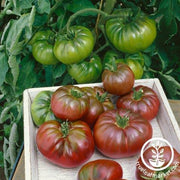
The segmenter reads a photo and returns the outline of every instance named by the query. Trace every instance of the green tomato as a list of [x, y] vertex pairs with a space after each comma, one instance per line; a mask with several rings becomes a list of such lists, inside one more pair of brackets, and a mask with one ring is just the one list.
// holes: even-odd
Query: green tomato
[[136, 60], [130, 59], [129, 58], [124, 60], [125, 61], [125, 65], [126, 64], [130, 67], [134, 74], [136, 80], [137, 79], [141, 79], [143, 75], [143, 68], [140, 63]]
[[94, 55], [89, 61], [83, 61], [78, 64], [73, 64], [68, 66], [68, 72], [79, 84], [82, 83], [89, 83], [96, 82], [100, 76], [102, 71], [102, 65], [101, 60], [98, 55]]
[[118, 53], [113, 50], [109, 50], [105, 53], [103, 61], [103, 69], [105, 69], [108, 63], [109, 64], [110, 63], [111, 65], [114, 60], [117, 64], [119, 60], [117, 59], [122, 59], [122, 56]]
[[117, 63], [115, 64], [122, 63], [127, 64], [131, 69], [133, 72], [136, 80], [137, 79], [141, 79], [143, 75], [144, 57], [145, 56], [141, 53], [133, 54], [126, 57], [128, 58], [122, 58], [120, 55], [120, 54], [110, 50], [111, 51], [107, 51], [104, 57], [103, 63], [103, 67], [105, 68], [109, 66], [113, 66], [113, 63]]
[[60, 35], [57, 39], [54, 46], [54, 53], [58, 60], [65, 64], [70, 64], [77, 63], [83, 60], [89, 56], [93, 49], [94, 48], [95, 40], [92, 33], [88, 28], [81, 26], [71, 26], [68, 34]]
[[52, 39], [54, 35], [54, 33], [52, 31], [48, 30], [44, 31], [38, 31], [34, 36], [30, 43], [31, 45], [32, 43], [32, 53], [35, 59], [40, 63], [44, 65], [53, 65], [58, 63], [59, 62], [55, 56], [53, 52], [53, 43]]
[[33, 100], [32, 104], [31, 105], [31, 113], [33, 121], [34, 122], [36, 126], [40, 126], [42, 124], [46, 121], [51, 120], [56, 120], [56, 118], [53, 113], [50, 106], [51, 98], [53, 92], [49, 91], [42, 91], [38, 93]]
[[156, 28], [156, 24], [155, 21], [147, 17], [144, 13], [140, 12], [135, 15], [134, 14], [131, 10], [123, 9], [120, 10], [113, 13], [118, 14], [123, 16], [125, 18], [115, 18], [109, 19], [106, 23], [105, 27], [107, 36], [110, 41], [114, 46], [118, 50], [125, 53], [129, 53], [131, 54], [144, 50], [151, 45], [154, 40], [155, 40], [157, 32]]

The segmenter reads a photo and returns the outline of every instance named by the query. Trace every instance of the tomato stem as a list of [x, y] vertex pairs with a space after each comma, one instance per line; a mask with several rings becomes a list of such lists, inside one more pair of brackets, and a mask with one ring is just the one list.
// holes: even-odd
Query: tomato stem
[[48, 23], [50, 19], [55, 10], [62, 4], [64, 0], [60, 0], [58, 1], [57, 1], [55, 5], [52, 7], [48, 16]]
[[67, 136], [69, 132], [69, 123], [70, 122], [66, 121], [62, 123], [61, 124], [61, 131], [63, 135], [63, 137], [67, 137]]
[[122, 116], [124, 117], [120, 116], [117, 112], [116, 117], [116, 122], [118, 126], [124, 129], [124, 128], [128, 126], [129, 122], [129, 117], [127, 116]]
[[133, 88], [133, 99], [136, 100], [140, 100], [143, 94], [143, 89], [141, 88], [137, 91], [136, 92], [135, 88]]
[[88, 12], [92, 12], [102, 15], [105, 19], [106, 20], [110, 18], [122, 17], [122, 18], [125, 16], [113, 14], [112, 15], [105, 12], [99, 9], [93, 8], [86, 8], [81, 10], [80, 10], [75, 13], [72, 15], [70, 17], [66, 25], [67, 31], [68, 34], [69, 32], [69, 30], [72, 23], [76, 18], [76, 17], [80, 15]]

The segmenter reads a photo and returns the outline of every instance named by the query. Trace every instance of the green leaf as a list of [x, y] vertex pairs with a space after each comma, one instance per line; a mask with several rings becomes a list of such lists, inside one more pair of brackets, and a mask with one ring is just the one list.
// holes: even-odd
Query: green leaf
[[0, 167], [2, 168], [4, 165], [3, 153], [4, 152], [0, 151]]
[[[34, 70], [35, 66], [35, 62], [31, 60], [29, 56], [26, 56], [26, 57], [22, 59], [19, 65], [20, 67], [19, 76], [17, 81], [16, 90], [17, 95], [21, 95], [22, 93], [25, 89], [33, 87], [36, 82], [38, 77], [37, 76], [36, 72]], [[24, 80], [26, 79], [27, 81]]]
[[59, 78], [66, 72], [66, 68], [67, 69], [65, 64], [61, 63], [62, 64], [59, 64], [54, 68], [53, 73], [53, 77], [54, 79]]
[[50, 12], [50, 7], [51, 9], [49, 0], [38, 0], [37, 6], [38, 5], [37, 11], [41, 14], [45, 13], [49, 14]]
[[169, 75], [164, 74], [160, 72], [159, 73], [159, 78], [161, 81], [168, 96], [168, 97], [173, 99], [176, 98], [177, 95], [180, 95], [180, 83], [174, 79], [175, 78]]
[[46, 86], [52, 86], [53, 82], [53, 78], [52, 74], [53, 72], [52, 65], [47, 65], [49, 66], [44, 66], [45, 72], [45, 73]]
[[9, 148], [9, 140], [8, 142], [7, 138], [4, 138], [3, 148], [3, 152], [4, 164], [4, 173], [7, 180], [9, 177], [10, 172], [9, 169], [8, 164], [10, 164], [10, 159], [9, 150], [8, 146]]
[[35, 6], [33, 6], [31, 11], [30, 14], [27, 26], [26, 25], [26, 30], [25, 35], [27, 40], [29, 40], [32, 36], [32, 27], [35, 20], [35, 16], [36, 12]]
[[11, 70], [11, 72], [13, 76], [13, 85], [12, 83], [13, 90], [15, 88], [17, 80], [18, 80], [19, 72], [19, 64], [17, 60], [16, 56], [13, 56], [11, 55], [8, 60], [9, 66]]
[[170, 61], [167, 53], [163, 46], [159, 46], [157, 50], [158, 55], [161, 61], [162, 66], [162, 70], [166, 70], [166, 68], [167, 68]]
[[65, 75], [61, 84], [62, 85], [73, 84], [73, 80], [71, 76], [69, 74], [65, 74]]
[[[13, 54], [13, 50], [14, 51], [18, 45], [18, 48], [20, 48], [18, 42], [21, 36], [24, 29], [28, 24], [29, 20], [29, 14], [25, 14], [27, 15], [23, 15], [17, 20], [15, 20], [13, 21], [7, 36], [5, 46], [6, 44], [6, 49], [9, 54]], [[23, 42], [21, 45], [23, 46]], [[23, 48], [22, 46], [21, 48]]]
[[7, 37], [7, 35], [13, 22], [13, 20], [10, 20], [5, 27], [2, 34], [1, 39], [1, 44], [3, 44]]
[[174, 12], [175, 17], [179, 20], [177, 21], [180, 21], [180, 0], [178, 3], [178, 0], [173, 0], [175, 1], [174, 4], [175, 9]]
[[[90, 0], [72, 0], [72, 2], [67, 4], [66, 5], [66, 9], [69, 11], [74, 13], [85, 8], [94, 8], [94, 6]], [[93, 14], [98, 15], [94, 13], [86, 13], [82, 15], [89, 15], [89, 14], [93, 15], [95, 15]]]
[[[164, 41], [165, 43], [169, 40], [176, 34], [177, 34], [177, 29], [178, 31], [177, 24], [175, 18], [174, 18], [173, 18], [170, 14], [166, 15], [162, 18], [160, 22], [160, 28], [162, 33], [163, 31], [163, 36], [165, 37], [165, 41]], [[163, 30], [167, 29], [166, 30], [166, 31]]]
[[0, 86], [4, 83], [6, 75], [6, 74], [9, 68], [8, 66], [7, 59], [8, 59], [5, 53], [4, 52], [0, 52]]
[[24, 9], [28, 9], [32, 7], [32, 2], [35, 0], [17, 0], [13, 2], [16, 2], [16, 8], [20, 8], [21, 10]]
[[7, 124], [5, 122], [3, 127], [4, 129], [4, 137], [5, 137], [9, 138], [10, 132], [12, 125], [11, 124]]
[[10, 119], [10, 112], [11, 108], [16, 107], [18, 103], [17, 101], [13, 101], [15, 102], [6, 103], [5, 106], [2, 111], [0, 115], [0, 124], [4, 123], [5, 122]]
[[18, 141], [19, 137], [18, 135], [17, 126], [15, 122], [12, 126], [9, 138], [9, 147], [10, 159], [11, 163], [11, 167], [12, 169], [15, 162], [17, 154], [16, 148]]
[[43, 14], [41, 15], [37, 14], [36, 13], [35, 18], [33, 26], [38, 27], [42, 26], [46, 23], [48, 19], [48, 15], [47, 14]]
[[156, 2], [156, 0], [151, 0], [151, 1], [147, 6], [151, 7], [155, 6]]

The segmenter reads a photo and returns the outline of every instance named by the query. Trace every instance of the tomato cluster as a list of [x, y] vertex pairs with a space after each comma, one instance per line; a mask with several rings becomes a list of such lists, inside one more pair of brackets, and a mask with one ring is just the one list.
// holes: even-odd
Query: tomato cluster
[[[130, 157], [137, 155], [140, 151], [144, 143], [152, 137], [153, 131], [150, 121], [155, 118], [158, 112], [160, 104], [158, 97], [151, 87], [140, 85], [134, 87], [134, 79], [129, 76], [119, 73], [117, 79], [121, 79], [120, 84], [116, 86], [116, 91], [113, 92], [104, 86], [104, 81], [101, 86], [91, 86], [93, 87], [70, 85], [62, 86], [53, 92], [45, 91], [40, 92], [34, 99], [31, 108], [32, 118], [35, 124], [39, 127], [36, 136], [36, 143], [39, 150], [48, 160], [57, 165], [67, 168], [73, 168], [84, 164], [79, 171], [78, 175], [78, 179], [89, 180], [87, 179], [98, 180], [106, 178], [109, 180], [122, 179], [123, 174], [121, 165], [113, 160], [109, 160], [101, 159], [87, 162], [93, 154], [96, 146], [98, 151], [106, 157], [116, 159]], [[127, 73], [132, 72], [126, 64], [118, 63], [117, 67], [125, 66]], [[127, 86], [122, 82], [132, 81], [132, 87], [124, 88]], [[110, 87], [111, 82], [107, 80], [107, 86]], [[127, 91], [122, 93], [122, 88]], [[109, 77], [114, 75], [110, 74]], [[116, 84], [114, 81], [114, 87]]]
[[[69, 27], [66, 31], [58, 32], [51, 31], [50, 29], [42, 30], [38, 31], [33, 37], [30, 43], [32, 46], [32, 53], [35, 59], [40, 63], [46, 65], [52, 65], [56, 64], [60, 62], [67, 65], [67, 71], [72, 78], [78, 83], [91, 83], [99, 81], [104, 69], [107, 68], [103, 64], [111, 64], [114, 57], [118, 57], [117, 53], [113, 53], [109, 55], [105, 55], [105, 59], [109, 61], [104, 63], [101, 58], [104, 55], [98, 55], [98, 50], [95, 51], [96, 44], [97, 35], [93, 31], [88, 28], [81, 25], [76, 25], [70, 26], [66, 25]], [[124, 53], [123, 57], [116, 59], [116, 62], [124, 63], [128, 65], [134, 73], [135, 79], [140, 79], [143, 75], [143, 69], [144, 63], [139, 61], [144, 61], [144, 57], [142, 57], [141, 52], [147, 48], [152, 44], [156, 37], [156, 26], [155, 21], [151, 19], [141, 11], [138, 13], [133, 12], [133, 10], [129, 9], [119, 9], [121, 10], [116, 10], [108, 16], [113, 16], [107, 19], [102, 25], [105, 38], [106, 43], [112, 48], [116, 49], [118, 53]]]

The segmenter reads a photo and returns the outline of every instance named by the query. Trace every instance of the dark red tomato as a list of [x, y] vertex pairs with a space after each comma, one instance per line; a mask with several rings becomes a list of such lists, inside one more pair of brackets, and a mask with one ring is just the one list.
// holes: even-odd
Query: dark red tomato
[[119, 95], [123, 95], [129, 92], [133, 88], [134, 82], [135, 79], [134, 74], [131, 69], [130, 69], [128, 65], [121, 63], [117, 64], [115, 64], [114, 67], [107, 69], [104, 70], [102, 75], [102, 79], [103, 85], [106, 91], [107, 91], [112, 94]]
[[95, 144], [99, 151], [104, 155], [108, 157], [115, 158], [120, 158], [129, 157], [135, 155], [139, 152], [140, 152], [141, 148], [146, 141], [152, 137], [152, 127], [150, 123], [142, 118], [139, 114], [131, 112], [130, 110], [124, 109], [123, 109], [110, 110], [102, 113], [99, 117], [95, 124], [93, 133], [94, 135]]
[[78, 180], [122, 180], [123, 172], [121, 165], [115, 161], [111, 160], [103, 159], [99, 159], [97, 160], [91, 161], [87, 163], [82, 166], [78, 173]]
[[83, 91], [86, 92], [89, 97], [89, 108], [87, 113], [83, 116], [82, 120], [88, 123], [88, 124], [92, 129], [97, 119], [101, 113], [107, 110], [114, 109], [114, 106], [112, 102], [107, 93], [108, 92], [105, 92], [103, 88], [99, 87], [82, 87]]
[[62, 123], [57, 122], [59, 121], [51, 120], [53, 121], [48, 121], [42, 124], [38, 130], [37, 132], [36, 139], [37, 146], [39, 150], [47, 159], [53, 163], [62, 167], [69, 168], [77, 167], [78, 166], [87, 161], [92, 155], [94, 151], [94, 142], [91, 130], [87, 124], [85, 122], [81, 121], [72, 122], [68, 123], [67, 121]]
[[[179, 180], [180, 178], [180, 155], [174, 148], [174, 157], [172, 162], [169, 167], [161, 171], [155, 171], [151, 170], [145, 166], [145, 165], [142, 161], [141, 157], [139, 157], [139, 158], [136, 165], [136, 176], [137, 180], [144, 180], [150, 178], [148, 179], [159, 180]], [[165, 163], [164, 164], [165, 167], [169, 162], [171, 158], [171, 151], [169, 146], [163, 146], [159, 149], [158, 153], [159, 152], [161, 151], [163, 156], [162, 157]], [[153, 159], [155, 154], [153, 152], [157, 151], [153, 148], [155, 147], [149, 147], [143, 154], [144, 160], [151, 168], [152, 166], [149, 162], [150, 159]], [[154, 175], [154, 179], [153, 177]]]
[[156, 94], [153, 90], [154, 89], [145, 86], [139, 85], [140, 86], [136, 86], [131, 92], [126, 95], [122, 97], [119, 97], [116, 104], [118, 108], [126, 108], [132, 110], [132, 111], [140, 114], [144, 119], [148, 120], [152, 120], [157, 114], [159, 109], [160, 103], [160, 102], [157, 95]]
[[51, 108], [56, 117], [61, 118], [59, 119], [73, 121], [78, 120], [83, 117], [83, 115], [87, 113], [89, 106], [89, 98], [86, 94], [86, 93], [82, 91], [82, 89], [76, 86], [71, 85], [67, 85], [59, 88], [52, 94], [51, 101]]

